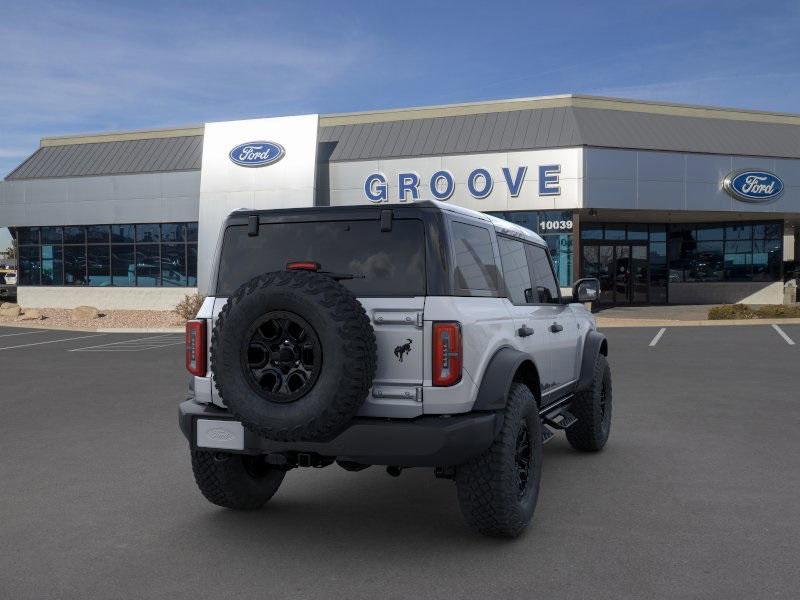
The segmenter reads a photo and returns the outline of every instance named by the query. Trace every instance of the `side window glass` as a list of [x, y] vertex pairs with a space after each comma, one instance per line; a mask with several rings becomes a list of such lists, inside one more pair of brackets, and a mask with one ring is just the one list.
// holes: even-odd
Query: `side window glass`
[[532, 289], [531, 278], [526, 255], [525, 246], [522, 242], [502, 237], [498, 237], [501, 256], [503, 275], [511, 302], [516, 305], [533, 303], [535, 299]]
[[560, 303], [560, 298], [559, 289], [555, 278], [548, 254], [544, 248], [530, 244], [526, 244], [528, 257], [528, 261], [531, 267], [537, 299], [538, 303]]
[[469, 290], [493, 291], [497, 289], [497, 268], [495, 261], [491, 235], [488, 229], [463, 223], [453, 222], [452, 226], [455, 255], [455, 268], [456, 288]]

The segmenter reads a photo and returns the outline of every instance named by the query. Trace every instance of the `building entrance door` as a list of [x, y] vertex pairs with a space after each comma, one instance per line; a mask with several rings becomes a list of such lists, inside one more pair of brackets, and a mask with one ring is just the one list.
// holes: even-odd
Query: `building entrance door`
[[600, 304], [642, 304], [648, 302], [649, 294], [648, 249], [646, 244], [626, 242], [604, 242], [598, 243], [584, 242], [583, 255], [583, 277], [597, 277], [601, 283]]

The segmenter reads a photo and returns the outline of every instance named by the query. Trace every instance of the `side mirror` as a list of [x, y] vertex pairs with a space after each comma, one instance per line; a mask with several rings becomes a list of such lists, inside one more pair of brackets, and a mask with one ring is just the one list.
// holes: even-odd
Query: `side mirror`
[[572, 295], [573, 297], [573, 302], [578, 302], [582, 303], [595, 301], [599, 298], [600, 286], [600, 281], [596, 278], [584, 278], [575, 282]]

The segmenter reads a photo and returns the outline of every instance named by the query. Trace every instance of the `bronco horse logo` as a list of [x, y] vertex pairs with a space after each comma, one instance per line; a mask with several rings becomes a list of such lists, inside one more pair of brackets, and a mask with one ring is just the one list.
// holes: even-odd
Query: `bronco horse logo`
[[412, 339], [406, 338], [407, 342], [405, 344], [399, 345], [395, 347], [394, 352], [395, 356], [399, 359], [399, 362], [403, 362], [404, 355], [410, 353], [412, 343]]

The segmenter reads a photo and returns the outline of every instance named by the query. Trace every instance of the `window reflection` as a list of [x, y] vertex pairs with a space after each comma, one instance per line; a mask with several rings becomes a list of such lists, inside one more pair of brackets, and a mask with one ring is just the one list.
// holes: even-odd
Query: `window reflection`
[[197, 282], [197, 223], [157, 224], [123, 224], [107, 225], [28, 227], [16, 228], [15, 233], [19, 251], [19, 285], [76, 286], [158, 286], [162, 285], [179, 286], [195, 286]]

